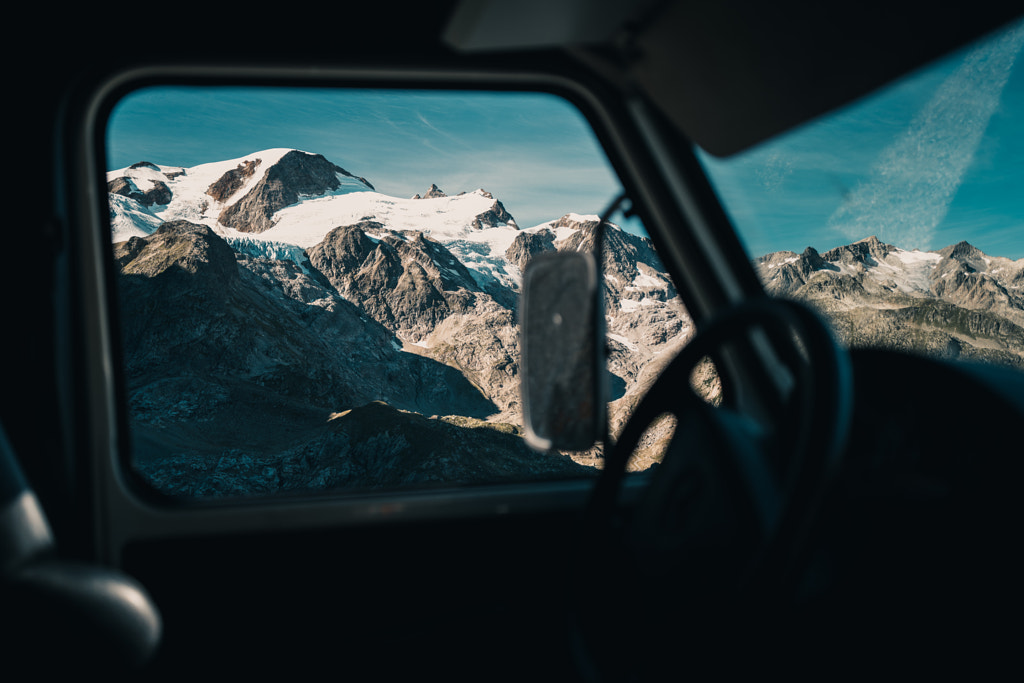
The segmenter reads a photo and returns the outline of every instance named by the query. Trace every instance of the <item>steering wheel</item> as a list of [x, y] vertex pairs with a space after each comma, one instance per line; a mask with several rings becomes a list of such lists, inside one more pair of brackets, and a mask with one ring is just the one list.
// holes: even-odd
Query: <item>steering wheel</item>
[[[631, 680], [653, 674], [664, 663], [657, 654], [677, 653], [685, 642], [689, 667], [697, 655], [714, 658], [713, 651], [744, 629], [753, 629], [794, 590], [818, 509], [839, 472], [852, 414], [852, 374], [848, 357], [819, 315], [800, 303], [764, 297], [738, 304], [710, 320], [664, 370], [640, 401], [605, 460], [586, 512], [577, 574], [585, 578], [571, 609], [578, 659], [592, 680]], [[694, 367], [705, 356], [717, 357], [726, 345], [744, 338], [777, 357], [794, 382], [775, 429], [767, 429], [733, 410], [712, 407], [692, 391], [689, 380]], [[677, 427], [664, 456], [630, 514], [621, 504], [627, 465], [643, 434], [655, 419], [667, 413], [676, 416]]]

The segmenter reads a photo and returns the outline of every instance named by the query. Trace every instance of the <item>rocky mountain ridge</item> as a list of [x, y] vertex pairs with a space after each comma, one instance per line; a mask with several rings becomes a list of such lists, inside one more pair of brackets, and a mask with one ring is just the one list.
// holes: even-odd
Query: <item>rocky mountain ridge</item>
[[852, 346], [876, 346], [920, 351], [946, 357], [963, 357], [1024, 367], [1024, 261], [990, 256], [965, 241], [930, 252], [904, 250], [871, 237], [820, 254], [810, 246], [801, 253], [777, 252], [760, 257], [754, 262], [770, 294], [804, 300], [814, 305], [831, 319], [841, 340]]

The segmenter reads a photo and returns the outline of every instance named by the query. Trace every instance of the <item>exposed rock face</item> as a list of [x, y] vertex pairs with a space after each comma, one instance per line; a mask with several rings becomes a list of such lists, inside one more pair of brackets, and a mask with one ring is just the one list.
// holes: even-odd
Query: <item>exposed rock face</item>
[[244, 185], [245, 181], [252, 177], [262, 160], [245, 160], [237, 167], [227, 172], [207, 189], [207, 194], [216, 200], [222, 202], [227, 200]]
[[[502, 225], [516, 225], [513, 217], [505, 208], [500, 201], [495, 200], [490, 209], [476, 216], [473, 222], [473, 227], [479, 230], [489, 227], [496, 227]], [[491, 195], [484, 193], [488, 196]]]
[[504, 255], [507, 260], [523, 270], [530, 258], [539, 253], [556, 250], [554, 244], [555, 234], [548, 229], [541, 232], [520, 232], [506, 250]]
[[[244, 232], [260, 233], [273, 227], [272, 216], [276, 211], [296, 203], [301, 195], [319, 195], [336, 189], [341, 185], [337, 175], [353, 177], [350, 173], [330, 162], [320, 155], [308, 154], [294, 150], [284, 155], [278, 162], [266, 170], [265, 175], [248, 194], [223, 210], [218, 218], [222, 224]], [[235, 171], [229, 172], [230, 178], [223, 178], [215, 184], [226, 188], [236, 184]], [[368, 183], [362, 181], [370, 189], [374, 189]]]
[[131, 198], [144, 206], [162, 205], [167, 204], [171, 201], [172, 193], [166, 184], [158, 181], [154, 183], [152, 187], [144, 192], [137, 189], [127, 178], [122, 177], [108, 181], [108, 192]]
[[340, 294], [409, 344], [411, 350], [436, 359], [463, 374], [495, 404], [497, 412], [508, 413], [518, 407], [518, 339], [512, 311], [480, 288], [467, 268], [442, 245], [421, 233], [406, 231], [388, 231], [380, 222], [364, 221], [354, 225], [336, 228], [318, 245], [309, 251], [310, 262]]
[[872, 266], [884, 261], [888, 255], [894, 251], [894, 247], [880, 242], [874, 235], [865, 239], [829, 251], [821, 256], [821, 261], [828, 262], [849, 264], [862, 264]]
[[579, 230], [584, 229], [592, 230], [599, 224], [599, 220], [592, 219], [566, 214], [552, 224], [552, 228], [567, 228]]
[[476, 306], [482, 294], [468, 270], [441, 244], [420, 233], [388, 231], [380, 222], [364, 221], [357, 224], [335, 228], [321, 243], [309, 250], [310, 261], [347, 300], [359, 302], [360, 307], [377, 320], [405, 338], [417, 341], [427, 334], [442, 320], [454, 312], [464, 312]]
[[203, 281], [214, 287], [225, 287], [238, 275], [234, 251], [208, 227], [182, 221], [166, 223], [147, 239], [134, 238], [125, 243], [115, 245], [115, 259], [124, 275], [139, 275], [151, 278], [162, 276], [179, 279], [181, 274], [201, 275]]
[[481, 299], [476, 307], [447, 317], [426, 339], [426, 354], [450, 367], [456, 368], [475, 386], [479, 387], [497, 407], [496, 419], [517, 424], [521, 421], [519, 378], [519, 332], [514, 313], [492, 301]]
[[948, 246], [937, 253], [951, 261], [959, 263], [971, 272], [987, 270], [987, 264], [985, 261], [985, 255], [979, 250], [965, 241], [962, 241], [954, 245]]
[[[310, 265], [325, 276], [337, 291], [405, 341], [408, 348], [459, 370], [497, 406], [501, 419], [519, 421], [518, 330], [514, 314], [515, 296], [497, 297], [482, 287], [452, 253], [442, 245], [418, 233], [387, 230], [381, 222], [367, 221], [334, 229], [323, 242], [309, 250]], [[658, 354], [680, 345], [692, 333], [692, 325], [648, 240], [611, 227], [605, 238], [605, 288], [615, 400], [636, 391], [641, 370]], [[593, 249], [596, 221], [566, 220], [561, 225], [576, 232], [559, 242], [550, 228], [519, 233], [504, 254], [521, 269], [538, 251]]]

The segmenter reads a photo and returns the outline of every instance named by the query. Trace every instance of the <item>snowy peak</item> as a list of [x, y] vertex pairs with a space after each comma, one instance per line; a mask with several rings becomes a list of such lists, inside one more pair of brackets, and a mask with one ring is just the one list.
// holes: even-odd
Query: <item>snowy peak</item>
[[[496, 200], [490, 192], [479, 188], [470, 193], [462, 192], [451, 198], [435, 184], [432, 184], [429, 190], [423, 195], [417, 194], [412, 197], [413, 200], [455, 199], [469, 195], [472, 199], [481, 199], [492, 200], [488, 206], [470, 219], [469, 225], [475, 230], [497, 227], [510, 227], [518, 229], [516, 221], [500, 201]], [[444, 205], [450, 205], [449, 201]]]
[[153, 163], [143, 161], [129, 167], [123, 174], [108, 178], [108, 192], [131, 199], [146, 207], [156, 204], [166, 204], [170, 202], [172, 194], [166, 182], [176, 177], [174, 173], [166, 173]]
[[311, 198], [359, 192], [372, 192], [374, 188], [369, 182], [326, 160], [323, 156], [292, 149], [279, 148], [261, 151], [241, 158], [189, 167], [159, 166], [150, 162], [142, 162], [108, 173], [108, 190], [111, 194], [111, 220], [115, 241], [149, 234], [164, 221], [183, 219], [203, 224], [222, 232], [226, 230], [255, 234], [266, 231], [276, 223], [276, 211]]
[[[274, 226], [274, 216], [279, 210], [297, 203], [302, 196], [315, 197], [335, 192], [344, 187], [349, 191], [366, 190], [373, 191], [372, 186], [363, 179], [358, 178], [319, 155], [292, 150], [288, 152], [266, 170], [261, 179], [242, 197], [225, 208], [217, 218], [222, 225], [242, 232], [257, 233], [264, 232]], [[245, 179], [254, 175], [258, 160], [246, 162], [227, 172], [207, 190], [208, 194], [221, 201], [229, 197], [245, 184]], [[225, 197], [214, 192], [220, 188], [232, 191]]]
[[403, 199], [378, 193], [365, 178], [358, 177], [320, 155], [292, 149], [267, 149], [244, 157], [186, 168], [160, 166], [147, 162], [107, 173], [113, 242], [152, 234], [164, 221], [185, 220], [206, 225], [229, 240], [255, 245], [254, 239], [305, 250], [319, 243], [334, 228], [373, 219], [392, 231], [417, 230], [446, 243], [462, 240], [496, 245], [494, 255], [500, 255], [519, 229], [510, 211], [488, 191], [479, 189], [450, 196], [433, 183], [424, 198]]
[[431, 184], [431, 186], [427, 192], [422, 196], [418, 194], [414, 195], [413, 199], [427, 199], [447, 197], [447, 194], [442, 191], [436, 184]]
[[831, 250], [822, 255], [822, 259], [827, 262], [842, 263], [850, 265], [854, 264], [875, 265], [885, 260], [896, 248], [890, 245], [883, 243], [874, 235], [854, 243]]

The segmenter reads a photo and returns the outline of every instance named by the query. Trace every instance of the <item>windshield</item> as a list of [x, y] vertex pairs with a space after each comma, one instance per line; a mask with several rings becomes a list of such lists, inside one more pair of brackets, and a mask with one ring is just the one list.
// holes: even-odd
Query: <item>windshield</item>
[[698, 150], [698, 155], [770, 293], [809, 301], [831, 317], [842, 340], [853, 346], [883, 346], [1020, 365], [1024, 346], [1024, 192], [1024, 166], [1024, 74], [1018, 64], [1024, 40], [1024, 24], [1017, 23], [852, 105], [732, 158], [719, 159]]

